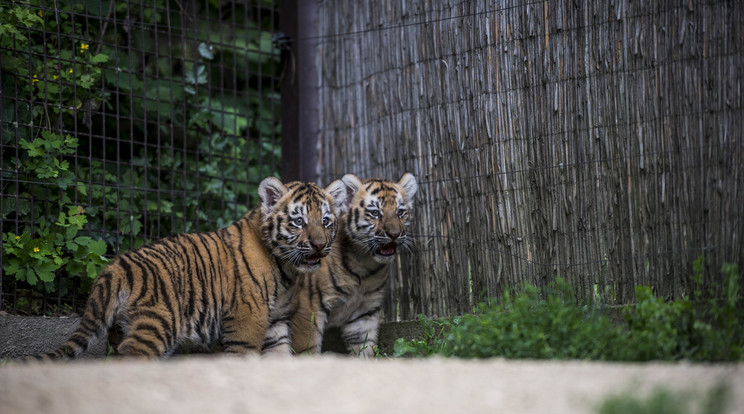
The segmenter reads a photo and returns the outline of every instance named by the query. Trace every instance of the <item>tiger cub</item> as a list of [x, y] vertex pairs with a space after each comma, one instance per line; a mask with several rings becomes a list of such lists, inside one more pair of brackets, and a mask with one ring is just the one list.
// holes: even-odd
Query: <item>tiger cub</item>
[[285, 185], [272, 176], [261, 181], [258, 190], [262, 205], [228, 227], [212, 232], [196, 234], [183, 234], [161, 240], [117, 256], [101, 273], [94, 283], [80, 324], [68, 340], [57, 350], [34, 358], [41, 359], [75, 357], [86, 350], [116, 323], [121, 329], [124, 337], [116, 350], [125, 356], [166, 357], [181, 343], [207, 347], [222, 347], [226, 352], [245, 353], [259, 352], [270, 318], [283, 319], [276, 302], [292, 284], [294, 275], [311, 273], [319, 269], [322, 259], [329, 254], [338, 226], [335, 212], [345, 199], [346, 189], [340, 181], [333, 182], [325, 190], [312, 183], [291, 182]]
[[360, 181], [355, 175], [347, 174], [341, 180], [346, 188], [346, 203], [342, 207], [339, 233], [329, 257], [322, 262], [320, 270], [311, 277], [300, 275], [292, 289], [292, 309], [290, 313], [290, 326], [292, 349], [297, 353], [321, 351], [323, 333], [328, 326], [340, 326], [344, 340], [350, 352], [363, 357], [373, 356], [378, 334], [380, 310], [384, 299], [384, 289], [387, 282], [389, 264], [394, 261], [399, 246], [409, 248], [413, 244], [407, 234], [412, 206], [413, 197], [419, 188], [414, 175], [406, 172], [397, 183], [375, 179]]

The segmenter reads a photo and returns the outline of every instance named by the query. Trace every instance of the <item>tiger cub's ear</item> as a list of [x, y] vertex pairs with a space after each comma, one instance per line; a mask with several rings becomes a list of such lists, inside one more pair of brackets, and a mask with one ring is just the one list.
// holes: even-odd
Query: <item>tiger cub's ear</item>
[[286, 187], [275, 177], [266, 177], [260, 184], [258, 190], [259, 196], [261, 200], [261, 210], [264, 215], [268, 215], [272, 210], [279, 199], [287, 193]]
[[363, 185], [359, 178], [352, 174], [345, 174], [341, 179], [344, 185], [345, 195], [345, 208], [344, 212], [348, 211], [348, 209], [355, 194], [360, 191]]
[[333, 200], [333, 209], [335, 214], [340, 214], [348, 210], [348, 206], [347, 193], [346, 188], [344, 184], [341, 180], [336, 180], [325, 188], [325, 191], [328, 192]]
[[398, 184], [405, 192], [409, 200], [413, 199], [414, 194], [418, 191], [418, 184], [415, 177], [409, 173], [405, 173], [401, 178]]

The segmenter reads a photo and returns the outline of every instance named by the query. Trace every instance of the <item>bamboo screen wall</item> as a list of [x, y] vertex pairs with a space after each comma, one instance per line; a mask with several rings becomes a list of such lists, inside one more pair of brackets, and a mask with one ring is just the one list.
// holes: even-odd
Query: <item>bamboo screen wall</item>
[[652, 285], [660, 296], [679, 296], [688, 288], [692, 260], [702, 254], [706, 259], [706, 280], [715, 282], [723, 261], [744, 263], [742, 236], [744, 167], [742, 91], [744, 9], [738, 1], [461, 1], [347, 1], [320, 1], [319, 17], [321, 134], [319, 168], [323, 183], [352, 171], [362, 177], [398, 178], [408, 170], [420, 179], [415, 223], [410, 231], [416, 238], [418, 249], [399, 258], [389, 289], [386, 319], [410, 319], [417, 313], [442, 316], [469, 311], [481, 298], [499, 295], [505, 287], [527, 281], [541, 285], [560, 275], [574, 284], [578, 296], [605, 294], [605, 298], [622, 304], [633, 300], [634, 285]]

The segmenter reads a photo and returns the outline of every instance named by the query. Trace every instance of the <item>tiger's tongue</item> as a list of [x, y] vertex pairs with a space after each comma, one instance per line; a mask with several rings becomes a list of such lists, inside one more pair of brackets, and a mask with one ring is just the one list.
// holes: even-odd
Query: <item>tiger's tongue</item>
[[312, 265], [317, 264], [320, 260], [320, 256], [317, 254], [313, 254], [315, 255], [308, 256], [305, 260], [306, 263]]
[[388, 256], [394, 254], [396, 249], [395, 244], [396, 243], [392, 242], [380, 248], [379, 253], [382, 255]]

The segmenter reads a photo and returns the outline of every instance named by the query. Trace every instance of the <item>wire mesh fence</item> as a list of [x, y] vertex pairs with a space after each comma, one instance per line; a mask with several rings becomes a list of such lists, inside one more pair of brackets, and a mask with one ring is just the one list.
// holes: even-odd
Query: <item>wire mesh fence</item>
[[622, 304], [632, 301], [636, 285], [651, 285], [660, 297], [678, 297], [689, 292], [692, 261], [701, 254], [706, 258], [705, 284], [714, 290], [723, 261], [744, 264], [742, 197], [744, 146], [742, 78], [744, 12], [737, 1], [690, 2], [673, 0], [649, 2], [607, 1], [465, 1], [360, 2], [322, 1], [319, 35], [311, 40], [321, 45], [321, 175], [326, 182], [348, 172], [396, 180], [405, 172], [413, 172], [421, 181], [412, 233], [419, 245], [413, 254], [402, 256], [392, 276], [385, 313], [388, 320], [411, 319], [418, 313], [443, 316], [471, 311], [480, 299], [498, 295], [506, 288], [528, 282], [543, 286], [559, 275], [574, 284], [577, 297]]
[[0, 2], [0, 51], [2, 69], [0, 81], [1, 184], [0, 207], [3, 216], [1, 310], [22, 313], [53, 313], [75, 311], [84, 302], [86, 288], [108, 257], [159, 238], [181, 232], [205, 231], [228, 225], [257, 203], [256, 187], [263, 176], [278, 174], [280, 150], [279, 95], [279, 52], [271, 43], [279, 18], [273, 1], [259, 0], [250, 2], [191, 0], [120, 1], [104, 0], [41, 0], [33, 2]]

